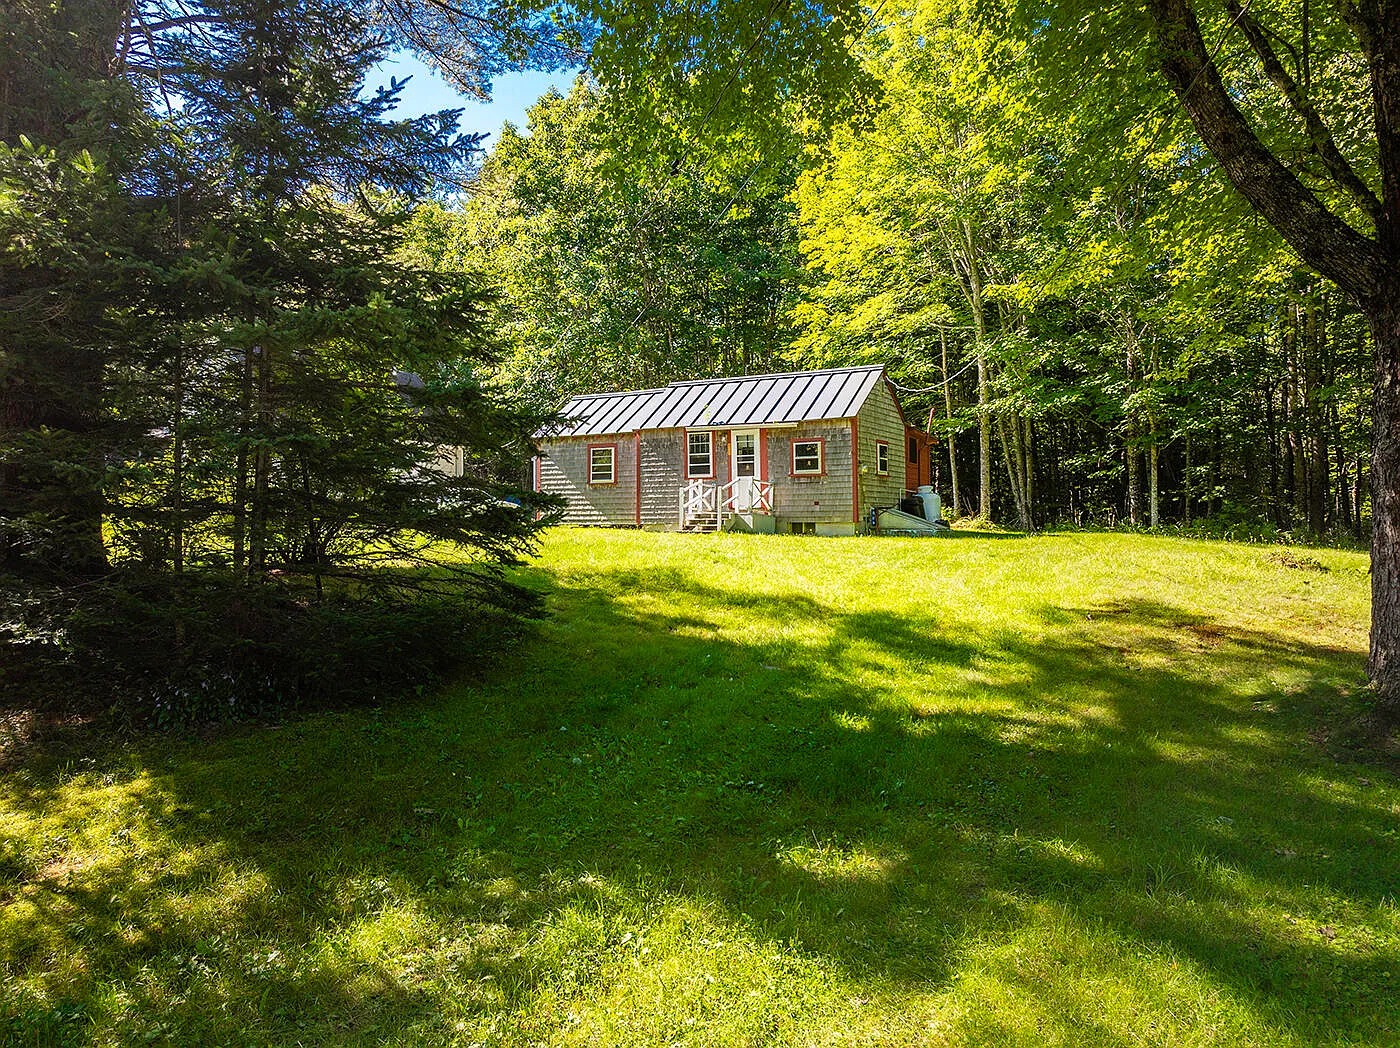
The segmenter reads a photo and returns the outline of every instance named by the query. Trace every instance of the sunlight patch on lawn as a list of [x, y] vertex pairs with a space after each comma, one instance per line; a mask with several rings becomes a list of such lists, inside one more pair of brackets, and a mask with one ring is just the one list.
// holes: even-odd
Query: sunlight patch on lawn
[[832, 721], [839, 727], [849, 731], [858, 732], [870, 732], [873, 727], [873, 722], [869, 716], [854, 713], [844, 710], [832, 713]]
[[971, 1045], [1066, 1045], [1142, 1043], [1178, 1045], [1259, 1043], [1298, 1044], [1288, 1031], [1242, 1001], [1239, 995], [1204, 966], [1170, 948], [1125, 937], [1097, 921], [1085, 921], [1059, 905], [1039, 903], [1022, 907], [1020, 925], [1003, 936], [967, 943], [960, 954], [959, 974], [945, 995], [957, 1002], [956, 1020], [948, 1031], [948, 1043]]
[[780, 848], [777, 853], [778, 860], [827, 884], [838, 888], [844, 882], [888, 882], [908, 861], [908, 855], [901, 849], [890, 847], [882, 848], [851, 846], [828, 842], [812, 844], [800, 843]]

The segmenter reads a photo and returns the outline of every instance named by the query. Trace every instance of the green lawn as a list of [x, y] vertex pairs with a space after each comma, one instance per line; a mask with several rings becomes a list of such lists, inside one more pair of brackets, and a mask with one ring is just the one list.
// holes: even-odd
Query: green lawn
[[1123, 535], [925, 540], [662, 535], [560, 530], [524, 578], [549, 592], [552, 613], [535, 642], [488, 682], [385, 709], [326, 715], [208, 742], [155, 739], [9, 770], [0, 783], [0, 1041], [16, 1044], [1259, 1045], [1400, 1043], [1400, 783], [1385, 767], [1339, 761], [1327, 725], [1354, 714], [1365, 646], [1368, 582], [1363, 554], [1273, 549]]

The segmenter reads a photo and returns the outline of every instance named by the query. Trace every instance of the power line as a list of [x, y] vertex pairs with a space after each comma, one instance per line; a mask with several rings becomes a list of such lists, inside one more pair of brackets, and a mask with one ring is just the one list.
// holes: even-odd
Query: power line
[[900, 392], [910, 394], [922, 394], [942, 391], [945, 385], [949, 384], [966, 374], [979, 362], [975, 356], [967, 365], [953, 375], [945, 377], [941, 382], [934, 386], [923, 388], [911, 388], [889, 379], [890, 383]]

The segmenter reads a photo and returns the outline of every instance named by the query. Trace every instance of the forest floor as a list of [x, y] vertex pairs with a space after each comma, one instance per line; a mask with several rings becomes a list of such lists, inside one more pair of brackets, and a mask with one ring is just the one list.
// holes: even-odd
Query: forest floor
[[1393, 766], [1352, 757], [1337, 729], [1357, 716], [1367, 620], [1366, 556], [1112, 534], [932, 540], [660, 535], [558, 530], [521, 578], [550, 593], [538, 639], [488, 680], [388, 708], [331, 713], [205, 740], [146, 737], [34, 756], [0, 778], [0, 1044], [437, 1045], [1269, 1045], [1400, 1043], [1400, 782]]

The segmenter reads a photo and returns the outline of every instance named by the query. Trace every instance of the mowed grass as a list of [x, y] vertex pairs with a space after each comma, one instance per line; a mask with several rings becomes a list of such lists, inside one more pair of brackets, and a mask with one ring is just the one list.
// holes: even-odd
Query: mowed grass
[[1356, 716], [1369, 593], [1365, 556], [1106, 534], [927, 540], [662, 535], [559, 530], [522, 578], [549, 593], [550, 620], [491, 680], [381, 710], [329, 714], [217, 740], [94, 744], [90, 755], [11, 768], [0, 786], [0, 1039], [10, 1044], [427, 1045], [1269, 1045], [1400, 1043], [1400, 784], [1386, 767], [1339, 760], [1327, 728]]

